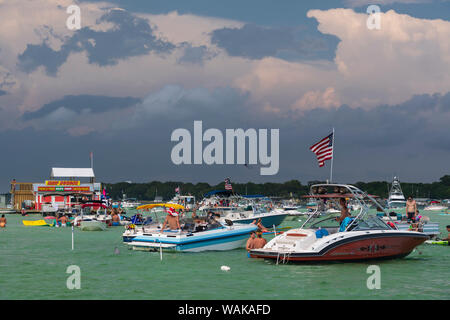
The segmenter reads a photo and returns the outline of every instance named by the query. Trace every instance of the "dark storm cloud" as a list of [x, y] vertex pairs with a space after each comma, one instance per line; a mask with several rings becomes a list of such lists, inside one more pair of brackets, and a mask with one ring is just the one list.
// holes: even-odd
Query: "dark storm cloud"
[[248, 115], [249, 93], [230, 87], [221, 87], [212, 89], [198, 88], [186, 89], [178, 85], [168, 85], [160, 90], [151, 94], [144, 98], [142, 104], [138, 105], [136, 109], [136, 114], [139, 119], [158, 116], [158, 118], [170, 120], [171, 124], [174, 121], [189, 121], [196, 118], [212, 120], [216, 123], [225, 120], [235, 119], [244, 115]]
[[24, 52], [18, 56], [18, 64], [21, 69], [26, 72], [31, 72], [35, 70], [40, 66], [44, 66], [48, 75], [56, 75], [59, 67], [64, 64], [71, 53], [83, 51], [87, 52], [89, 63], [101, 66], [113, 65], [117, 64], [119, 60], [135, 56], [143, 55], [153, 52], [159, 54], [170, 53], [175, 47], [175, 45], [157, 38], [155, 35], [155, 30], [150, 26], [149, 21], [122, 10], [111, 10], [98, 20], [97, 24], [104, 22], [114, 23], [114, 27], [106, 31], [97, 31], [87, 27], [82, 28], [74, 33], [74, 35], [66, 39], [59, 50], [52, 50], [44, 39], [42, 44], [37, 45], [33, 44], [28, 44]]
[[[258, 112], [259, 106], [253, 105], [249, 95], [232, 88], [220, 88], [209, 90], [203, 88], [187, 89], [173, 85], [150, 94], [139, 103], [126, 109], [134, 111], [134, 117], [143, 120], [123, 129], [109, 129], [104, 132], [93, 132], [80, 136], [72, 136], [58, 128], [35, 131], [30, 129], [0, 133], [0, 140], [9, 142], [3, 151], [9, 156], [1, 158], [1, 166], [8, 169], [0, 172], [0, 180], [7, 181], [13, 177], [28, 180], [42, 180], [47, 176], [51, 166], [78, 166], [89, 165], [89, 151], [94, 150], [96, 173], [100, 181], [112, 182], [130, 180], [138, 182], [156, 180], [188, 181], [217, 183], [230, 176], [233, 181], [283, 181], [298, 179], [303, 182], [319, 179], [323, 180], [329, 177], [329, 161], [324, 168], [319, 168], [315, 156], [307, 148], [330, 133], [333, 127], [336, 129], [334, 175], [337, 182], [349, 182], [391, 179], [393, 174], [398, 174], [403, 181], [436, 181], [448, 171], [450, 140], [448, 133], [448, 124], [450, 120], [450, 94], [420, 95], [395, 106], [381, 106], [369, 110], [344, 106], [334, 109], [318, 109], [305, 112], [301, 115], [294, 113], [280, 116]], [[193, 120], [203, 120], [203, 131], [214, 127], [225, 133], [225, 129], [243, 128], [268, 129], [280, 129], [280, 170], [276, 176], [261, 176], [257, 165], [250, 168], [239, 165], [183, 165], [177, 166], [171, 163], [170, 152], [175, 143], [170, 141], [171, 132], [178, 128], [186, 128], [193, 134]], [[133, 117], [114, 119], [114, 112], [91, 114], [106, 122], [131, 122]], [[23, 156], [23, 149], [33, 155], [33, 160]], [[80, 117], [84, 121], [90, 120]]]
[[23, 114], [23, 120], [30, 120], [44, 117], [61, 108], [64, 108], [79, 113], [84, 111], [88, 111], [91, 113], [102, 113], [116, 109], [124, 108], [132, 106], [140, 102], [140, 98], [126, 97], [112, 97], [88, 95], [69, 95], [58, 100], [48, 103], [36, 111]]
[[231, 56], [239, 56], [254, 59], [259, 59], [272, 56], [290, 61], [318, 59], [326, 59], [331, 60], [335, 57], [335, 52], [338, 41], [337, 37], [321, 34], [316, 30], [305, 27], [268, 27], [251, 24], [247, 24], [240, 28], [225, 28], [214, 30], [211, 35], [211, 41], [219, 47], [225, 50]]
[[185, 42], [179, 46], [183, 49], [183, 55], [178, 59], [178, 63], [183, 64], [192, 64], [203, 65], [204, 61], [214, 58], [217, 54], [213, 52], [204, 45], [198, 46], [193, 46], [190, 44]]
[[21, 70], [29, 73], [34, 71], [40, 66], [44, 66], [47, 74], [50, 75], [56, 75], [58, 68], [66, 61], [69, 54], [71, 50], [69, 50], [64, 46], [60, 51], [56, 51], [49, 47], [46, 43], [39, 44], [41, 45], [28, 44], [26, 49], [22, 54], [18, 56], [19, 63], [18, 63]]

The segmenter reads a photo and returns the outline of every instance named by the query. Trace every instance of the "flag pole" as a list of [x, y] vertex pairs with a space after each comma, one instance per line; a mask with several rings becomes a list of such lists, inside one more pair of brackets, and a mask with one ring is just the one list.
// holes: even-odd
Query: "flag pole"
[[334, 135], [335, 131], [333, 126], [332, 142], [332, 156], [331, 161], [330, 178], [330, 183], [332, 183], [333, 171], [334, 152], [334, 147], [335, 147], [334, 143], [335, 133]]

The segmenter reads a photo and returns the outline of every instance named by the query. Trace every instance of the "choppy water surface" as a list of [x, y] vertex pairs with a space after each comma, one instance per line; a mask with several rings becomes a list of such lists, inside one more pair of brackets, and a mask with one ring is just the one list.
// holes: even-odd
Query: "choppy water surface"
[[[421, 245], [411, 255], [402, 259], [362, 263], [339, 263], [307, 265], [299, 264], [278, 265], [274, 262], [248, 258], [244, 249], [222, 252], [185, 253], [164, 253], [162, 262], [158, 253], [130, 251], [121, 241], [122, 227], [109, 228], [106, 232], [87, 232], [75, 231], [75, 250], [71, 251], [71, 228], [24, 227], [21, 216], [8, 216], [8, 226], [0, 231], [0, 299], [450, 299], [450, 246]], [[371, 275], [365, 272], [370, 264], [378, 264], [381, 269], [381, 290], [369, 290], [366, 285], [367, 278]], [[81, 271], [81, 290], [67, 290], [66, 282], [69, 275], [65, 271], [69, 265], [78, 265]], [[440, 222], [442, 235], [446, 235], [445, 226], [450, 224], [450, 215], [430, 213], [431, 220]], [[285, 221], [281, 226], [299, 226], [299, 221]], [[227, 265], [232, 269], [227, 273], [220, 270], [221, 265]], [[29, 220], [40, 217], [24, 217]], [[115, 253], [116, 246], [120, 251]]]

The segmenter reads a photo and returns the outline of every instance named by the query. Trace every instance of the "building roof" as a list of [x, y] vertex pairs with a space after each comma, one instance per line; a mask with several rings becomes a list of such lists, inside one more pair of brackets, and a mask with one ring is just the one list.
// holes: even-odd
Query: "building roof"
[[92, 168], [52, 168], [51, 174], [51, 178], [63, 178], [76, 177], [89, 178], [93, 178], [95, 177], [94, 172]]

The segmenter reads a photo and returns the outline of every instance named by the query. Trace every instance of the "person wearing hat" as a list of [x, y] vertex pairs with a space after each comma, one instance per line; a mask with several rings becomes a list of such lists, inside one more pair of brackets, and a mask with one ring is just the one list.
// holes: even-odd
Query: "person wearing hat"
[[177, 230], [181, 229], [180, 226], [178, 213], [176, 212], [174, 208], [170, 207], [167, 211], [168, 213], [162, 227], [161, 232], [163, 232], [167, 224], [168, 225], [171, 230]]

